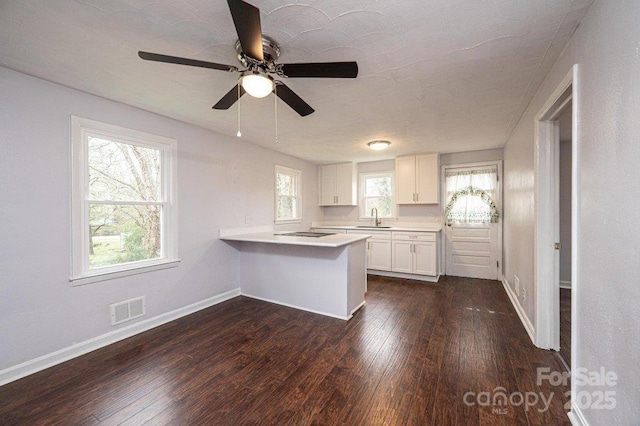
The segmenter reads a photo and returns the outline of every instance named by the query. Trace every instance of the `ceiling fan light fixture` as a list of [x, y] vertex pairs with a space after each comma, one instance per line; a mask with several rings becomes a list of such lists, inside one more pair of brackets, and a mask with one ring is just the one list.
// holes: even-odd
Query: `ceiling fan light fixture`
[[253, 97], [260, 98], [264, 98], [272, 92], [274, 88], [274, 84], [273, 80], [261, 74], [257, 73], [251, 73], [241, 76], [241, 84], [243, 88], [247, 93]]
[[372, 149], [377, 151], [387, 149], [391, 143], [390, 141], [384, 140], [376, 140], [369, 142], [367, 145]]

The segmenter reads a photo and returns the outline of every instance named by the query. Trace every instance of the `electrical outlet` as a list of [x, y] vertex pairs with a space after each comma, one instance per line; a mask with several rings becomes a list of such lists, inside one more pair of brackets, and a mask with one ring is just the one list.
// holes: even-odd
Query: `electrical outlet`
[[251, 217], [249, 216], [245, 216], [245, 224], [250, 224], [251, 221]]
[[518, 297], [520, 294], [520, 283], [519, 279], [517, 275], [514, 275], [514, 282], [515, 292]]

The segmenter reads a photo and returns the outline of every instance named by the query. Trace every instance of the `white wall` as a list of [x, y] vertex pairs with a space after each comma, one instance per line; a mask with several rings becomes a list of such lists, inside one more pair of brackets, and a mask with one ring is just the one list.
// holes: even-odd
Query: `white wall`
[[[577, 223], [577, 276], [573, 276], [577, 321], [573, 323], [578, 340], [573, 346], [577, 356], [571, 366], [597, 371], [600, 367], [616, 372], [619, 378], [617, 386], [606, 389], [616, 391], [617, 407], [613, 410], [582, 409], [585, 418], [590, 425], [637, 424], [640, 419], [640, 365], [637, 354], [640, 331], [637, 306], [640, 302], [640, 287], [637, 280], [640, 275], [640, 198], [640, 181], [638, 170], [640, 162], [640, 50], [640, 2], [633, 0], [600, 1], [596, 0], [568, 45], [534, 98], [505, 147], [505, 243], [506, 277], [512, 286], [514, 273], [519, 275], [529, 297], [523, 303], [526, 313], [535, 325], [533, 287], [534, 117], [575, 62], [580, 66], [579, 99], [574, 100], [573, 107], [579, 109], [578, 123], [580, 132], [577, 136], [577, 182], [579, 197]], [[577, 390], [591, 392], [593, 388], [581, 387]]]
[[[0, 67], [0, 370], [52, 352], [131, 324], [110, 327], [108, 304], [143, 295], [147, 298], [147, 319], [239, 287], [235, 277], [237, 255], [232, 247], [216, 238], [220, 228], [245, 227], [245, 216], [250, 216], [250, 226], [273, 224], [274, 208], [274, 163], [299, 169], [303, 171], [304, 223], [294, 229], [306, 229], [321, 216], [317, 203], [317, 172], [314, 164], [176, 121], [8, 70]], [[180, 267], [75, 287], [70, 286], [70, 118], [72, 114], [112, 124], [178, 139], [178, 168], [179, 256], [182, 260]]]
[[[397, 218], [397, 223], [442, 223], [442, 206], [438, 205], [399, 205], [396, 212]], [[440, 154], [440, 166], [447, 165], [500, 160], [503, 158], [503, 148], [493, 149], [456, 153]], [[338, 207], [321, 207], [323, 215], [322, 221], [325, 222], [345, 223], [358, 221], [359, 217], [359, 206], [349, 207], [342, 206]], [[369, 162], [362, 162], [357, 164], [357, 173], [391, 172], [395, 171], [395, 159]]]

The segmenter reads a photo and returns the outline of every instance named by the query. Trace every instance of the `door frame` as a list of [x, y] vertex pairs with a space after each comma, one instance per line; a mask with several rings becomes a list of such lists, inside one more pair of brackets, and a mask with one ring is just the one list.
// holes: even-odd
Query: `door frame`
[[504, 258], [503, 247], [503, 214], [502, 210], [503, 188], [502, 182], [503, 176], [503, 160], [494, 160], [490, 161], [486, 161], [470, 163], [450, 164], [441, 165], [441, 189], [440, 194], [442, 210], [442, 226], [441, 245], [443, 253], [439, 265], [443, 275], [446, 275], [447, 237], [446, 239], [446, 219], [444, 216], [444, 211], [446, 207], [446, 171], [450, 169], [458, 169], [474, 167], [490, 167], [495, 166], [497, 170], [498, 182], [497, 195], [498, 193], [498, 199], [494, 201], [498, 210], [498, 249], [499, 264], [498, 271], [498, 279], [501, 283], [503, 279]]
[[[559, 350], [560, 346], [559, 268], [559, 251], [553, 247], [559, 240], [559, 128], [557, 120], [568, 103], [572, 103], [572, 205], [571, 212], [572, 220], [571, 231], [572, 253], [571, 260], [572, 282], [572, 324], [577, 324], [576, 313], [576, 291], [579, 286], [578, 263], [578, 243], [577, 232], [579, 218], [577, 212], [579, 197], [577, 189], [579, 132], [578, 120], [579, 116], [579, 69], [577, 63], [570, 70], [545, 103], [535, 118], [535, 163], [534, 167], [535, 183], [534, 280], [536, 297], [535, 306], [536, 312], [535, 343], [539, 348]], [[575, 366], [575, 352], [576, 340], [575, 327], [572, 327], [572, 343], [571, 366]]]

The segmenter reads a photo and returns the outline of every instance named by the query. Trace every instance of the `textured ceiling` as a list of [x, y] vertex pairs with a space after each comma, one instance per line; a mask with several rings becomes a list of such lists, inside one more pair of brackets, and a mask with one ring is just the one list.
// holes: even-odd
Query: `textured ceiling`
[[[294, 2], [290, 0], [254, 0], [250, 2], [261, 9], [262, 31], [281, 46], [280, 63], [356, 60], [360, 66], [358, 79], [288, 79], [286, 83], [317, 111], [304, 119], [278, 100], [279, 143], [274, 142], [274, 95], [261, 99], [243, 97], [241, 113], [243, 139], [316, 162], [376, 160], [409, 153], [465, 151], [503, 146], [533, 95], [582, 19], [592, 0], [310, 0]], [[225, 0], [1, 0], [0, 5], [0, 65], [232, 136], [237, 132], [237, 107], [223, 112], [210, 109], [236, 82], [237, 74], [140, 60], [136, 51], [143, 50], [238, 66], [233, 45], [238, 38]], [[392, 148], [379, 154], [366, 149], [366, 142], [373, 139], [390, 139]]]

